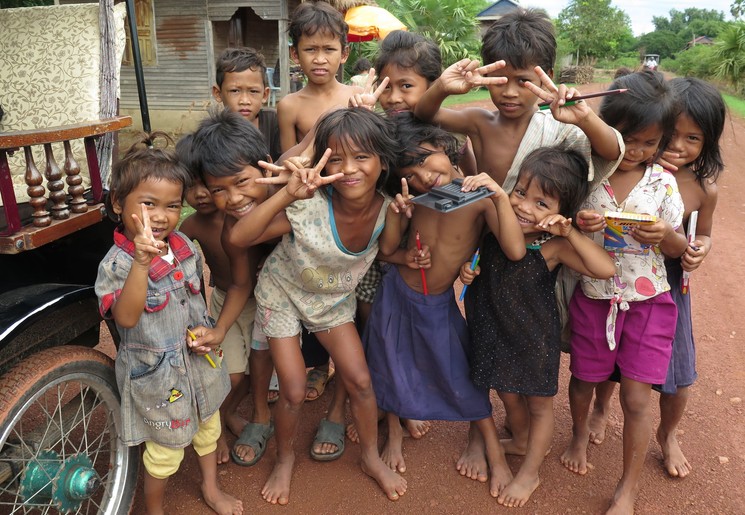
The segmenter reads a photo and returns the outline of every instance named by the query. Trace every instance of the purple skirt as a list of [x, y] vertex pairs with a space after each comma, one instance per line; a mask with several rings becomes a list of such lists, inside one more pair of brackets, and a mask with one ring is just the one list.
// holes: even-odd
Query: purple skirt
[[487, 389], [477, 388], [470, 379], [467, 355], [468, 333], [465, 321], [456, 303], [454, 290], [450, 289], [439, 295], [424, 295], [411, 289], [406, 285], [395, 266], [388, 266], [378, 290], [363, 337], [368, 365], [379, 408], [405, 418], [429, 420], [467, 421], [478, 420], [491, 416], [491, 406]]
[[671, 288], [670, 292], [678, 310], [678, 314], [675, 334], [672, 346], [672, 354], [665, 383], [659, 386], [654, 386], [655, 390], [668, 394], [675, 394], [678, 387], [686, 387], [692, 385], [698, 377], [695, 365], [695, 344], [693, 336], [691, 309], [691, 292], [684, 296], [681, 291], [682, 268], [679, 260], [666, 260], [667, 278]]

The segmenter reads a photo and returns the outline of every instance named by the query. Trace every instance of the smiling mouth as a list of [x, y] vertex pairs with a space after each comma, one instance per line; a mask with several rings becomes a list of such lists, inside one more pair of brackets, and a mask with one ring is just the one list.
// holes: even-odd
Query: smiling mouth
[[255, 203], [253, 202], [249, 202], [249, 203], [239, 208], [233, 208], [229, 210], [233, 215], [237, 217], [241, 217], [245, 215], [250, 212], [253, 207]]
[[519, 223], [522, 224], [529, 225], [533, 225], [533, 222], [521, 216], [516, 214], [516, 218], [517, 218]]

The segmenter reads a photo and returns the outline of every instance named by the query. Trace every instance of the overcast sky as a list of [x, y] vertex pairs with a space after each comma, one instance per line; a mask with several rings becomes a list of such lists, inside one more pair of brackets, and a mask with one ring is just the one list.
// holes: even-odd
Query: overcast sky
[[[631, 20], [632, 30], [635, 36], [654, 31], [652, 18], [656, 16], [669, 18], [669, 13], [671, 9], [682, 11], [690, 7], [720, 11], [725, 12], [725, 20], [731, 20], [730, 10], [731, 0], [709, 0], [705, 1], [683, 0], [613, 0], [612, 5], [626, 12]], [[539, 7], [545, 9], [553, 19], [569, 4], [569, 0], [519, 0], [520, 5], [524, 7]]]

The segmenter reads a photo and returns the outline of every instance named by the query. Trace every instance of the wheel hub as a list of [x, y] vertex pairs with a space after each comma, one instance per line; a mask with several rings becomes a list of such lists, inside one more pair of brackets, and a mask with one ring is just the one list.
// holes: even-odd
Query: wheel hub
[[46, 501], [51, 500], [62, 514], [77, 511], [80, 507], [82, 502], [90, 497], [97, 491], [101, 484], [101, 479], [97, 473], [92, 467], [92, 463], [88, 456], [84, 454], [73, 455], [63, 460], [55, 451], [47, 450], [39, 453], [36, 459], [29, 464], [23, 474], [20, 485], [20, 494], [23, 499], [31, 502]]

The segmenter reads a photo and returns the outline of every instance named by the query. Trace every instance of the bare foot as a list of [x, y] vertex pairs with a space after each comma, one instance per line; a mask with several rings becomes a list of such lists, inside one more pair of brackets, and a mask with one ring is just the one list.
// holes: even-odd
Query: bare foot
[[216, 488], [208, 488], [204, 485], [202, 485], [202, 493], [206, 503], [210, 508], [220, 515], [241, 515], [243, 512], [243, 505], [241, 500], [235, 498]]
[[497, 500], [499, 504], [510, 507], [521, 507], [525, 505], [534, 491], [540, 485], [540, 479], [537, 476], [521, 481], [517, 478], [513, 479], [503, 490]]
[[292, 457], [284, 461], [277, 461], [270, 475], [262, 489], [261, 494], [264, 500], [272, 504], [288, 505], [289, 501], [290, 486], [295, 456]]
[[407, 430], [409, 435], [414, 439], [418, 439], [422, 437], [429, 431], [431, 427], [431, 421], [426, 421], [411, 419], [406, 419], [402, 418], [401, 420]]
[[397, 430], [389, 430], [389, 434], [385, 444], [381, 453], [381, 460], [392, 470], [403, 474], [406, 470], [402, 447], [403, 441], [403, 432], [400, 428]]
[[504, 454], [500, 454], [489, 460], [490, 476], [489, 483], [490, 495], [495, 498], [498, 498], [502, 493], [506, 486], [512, 482], [513, 476], [505, 459]]
[[226, 414], [224, 418], [227, 429], [237, 437], [240, 436], [241, 432], [248, 422], [248, 421], [234, 413], [232, 414]]
[[606, 432], [608, 420], [608, 413], [593, 408], [593, 409], [588, 419], [589, 435], [589, 442], [598, 445], [602, 444], [606, 436]]
[[509, 439], [500, 439], [500, 442], [504, 449], [505, 454], [510, 455], [525, 456], [527, 451], [527, 443], [522, 443], [518, 442], [513, 438]]
[[388, 498], [393, 501], [397, 500], [407, 491], [407, 483], [405, 479], [386, 466], [386, 464], [379, 458], [369, 465], [363, 460], [361, 464], [362, 470], [376, 481]]
[[560, 458], [561, 463], [569, 470], [580, 475], [585, 475], [587, 472], [587, 441], [583, 437], [573, 436], [569, 445]]
[[222, 432], [219, 437], [217, 441], [216, 457], [218, 465], [224, 464], [230, 462], [230, 455], [229, 448], [226, 441], [224, 432]]
[[684, 478], [691, 472], [692, 468], [682, 452], [674, 432], [665, 436], [658, 427], [656, 435], [657, 440], [661, 448], [663, 455], [663, 460], [664, 466], [668, 474], [672, 477]]
[[479, 437], [471, 438], [456, 464], [456, 468], [461, 475], [473, 480], [477, 480], [483, 483], [487, 481], [488, 477], [488, 468], [483, 439]]
[[606, 515], [629, 515], [634, 513], [635, 495], [630, 494], [622, 495], [617, 494], [616, 492], [609, 508], [606, 512]]
[[359, 435], [355, 426], [354, 423], [351, 423], [346, 426], [346, 432], [347, 438], [351, 441], [355, 443], [359, 443]]

